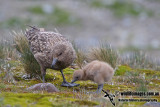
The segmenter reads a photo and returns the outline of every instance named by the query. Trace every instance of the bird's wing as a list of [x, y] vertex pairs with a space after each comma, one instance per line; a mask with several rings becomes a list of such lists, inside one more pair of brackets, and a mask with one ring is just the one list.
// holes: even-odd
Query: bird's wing
[[33, 36], [35, 37], [31, 40], [31, 49], [34, 54], [38, 52], [43, 53], [47, 53], [51, 52], [51, 51], [53, 47], [54, 46], [59, 43], [65, 43], [69, 42], [65, 37], [58, 33], [52, 32], [40, 32], [36, 34], [38, 35], [37, 36]]

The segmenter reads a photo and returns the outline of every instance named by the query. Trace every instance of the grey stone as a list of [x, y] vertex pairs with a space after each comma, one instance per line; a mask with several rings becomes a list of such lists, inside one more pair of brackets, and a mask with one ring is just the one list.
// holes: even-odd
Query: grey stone
[[27, 90], [36, 91], [46, 91], [50, 93], [53, 92], [59, 92], [59, 91], [53, 84], [49, 83], [39, 83], [37, 84], [36, 84], [28, 88], [27, 89]]
[[144, 104], [144, 107], [160, 107], [160, 102], [148, 102]]

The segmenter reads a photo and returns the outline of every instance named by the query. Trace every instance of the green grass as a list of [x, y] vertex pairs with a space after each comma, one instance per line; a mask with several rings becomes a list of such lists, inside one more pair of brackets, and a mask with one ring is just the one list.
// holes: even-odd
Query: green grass
[[[60, 91], [61, 92], [52, 93], [48, 93], [44, 91], [40, 91], [35, 93], [27, 91], [26, 88], [33, 85], [42, 82], [38, 80], [27, 80], [23, 79], [18, 81], [14, 84], [9, 83], [5, 83], [5, 87], [2, 83], [1, 88], [1, 95], [0, 100], [2, 97], [2, 101], [3, 106], [9, 105], [14, 106], [33, 106], [37, 107], [42, 106], [40, 107], [53, 106], [72, 106], [70, 107], [77, 106], [112, 106], [112, 105], [109, 100], [106, 100], [109, 98], [104, 98], [104, 93], [102, 93], [98, 95], [91, 94], [87, 94], [88, 92], [92, 92], [96, 91], [98, 85], [90, 81], [78, 81], [77, 83], [81, 84], [79, 85], [81, 86], [69, 88], [60, 86], [62, 81], [61, 73], [59, 71], [55, 71], [50, 69], [47, 72], [47, 77], [46, 75], [47, 82], [54, 83], [54, 84]], [[134, 72], [127, 72], [123, 75], [119, 76], [121, 77], [115, 75], [112, 80], [113, 84], [114, 85], [106, 84], [104, 86], [104, 90], [108, 90], [113, 94], [117, 91], [146, 91], [153, 89], [158, 91], [160, 89], [157, 87], [152, 87], [152, 85], [150, 85], [146, 87], [146, 82], [142, 81], [141, 80], [140, 74], [143, 74], [143, 72], [139, 73], [138, 71], [134, 70]], [[67, 81], [71, 81], [73, 73], [72, 69], [67, 68], [64, 71]], [[117, 106], [127, 106], [131, 104], [131, 102], [119, 102], [116, 100], [120, 97], [118, 96], [113, 100], [115, 101]], [[136, 104], [132, 104], [133, 106], [137, 105], [142, 106], [145, 102], [137, 102]], [[157, 82], [157, 79], [154, 80], [153, 83]], [[121, 79], [124, 78], [124, 81], [118, 80]], [[135, 83], [135, 86], [132, 85], [132, 83]], [[124, 65], [123, 68], [125, 68]], [[128, 69], [127, 66], [126, 69]]]
[[92, 0], [91, 2], [91, 6], [99, 8], [103, 8], [107, 6], [100, 0]]
[[145, 92], [149, 91], [148, 90], [144, 82], [140, 83], [140, 84], [136, 89], [136, 91]]
[[0, 91], [2, 91], [2, 89], [6, 88], [5, 84], [4, 83], [0, 83]]
[[[42, 82], [39, 80], [28, 80], [22, 79], [18, 80], [15, 84], [11, 83], [5, 83], [1, 82], [0, 87], [2, 93], [0, 99], [2, 98], [3, 106], [9, 105], [14, 106], [33, 106], [37, 107], [42, 106], [40, 107], [53, 106], [69, 106], [74, 107], [78, 105], [79, 106], [112, 106], [112, 105], [109, 100], [106, 100], [109, 98], [104, 98], [104, 93], [97, 95], [92, 94], [92, 93], [88, 94], [88, 92], [95, 92], [97, 88], [97, 84], [94, 83], [90, 81], [81, 81], [75, 82], [80, 84], [80, 86], [76, 87], [69, 88], [60, 86], [62, 82], [61, 72], [49, 69], [47, 71], [46, 80], [47, 82], [52, 83], [60, 90], [60, 92], [52, 93], [48, 93], [44, 91], [34, 92], [35, 93], [26, 90], [26, 87], [27, 88], [33, 85]], [[139, 76], [145, 72], [149, 72], [150, 71], [138, 70], [133, 69], [133, 70], [129, 72], [125, 72], [124, 74], [120, 75], [115, 75], [112, 80], [113, 85], [109, 84], [105, 84], [104, 86], [104, 90], [108, 90], [109, 92], [113, 94], [117, 91], [145, 91], [145, 92], [152, 89], [159, 91], [160, 91], [158, 87], [153, 87], [153, 85], [149, 85], [146, 87], [147, 82], [143, 81], [141, 81], [142, 79], [143, 78]], [[64, 70], [64, 74], [66, 78], [66, 80], [70, 82], [72, 79], [73, 71], [75, 70], [68, 68]], [[117, 106], [127, 106], [132, 103], [130, 102], [119, 102], [116, 100], [120, 97], [118, 96], [113, 100], [115, 101]], [[16, 72], [20, 72], [22, 73], [24, 72], [19, 69], [20, 66], [22, 70], [24, 66], [18, 65], [17, 64], [14, 74], [17, 75]], [[147, 77], [152, 75], [157, 74], [158, 71], [152, 71], [150, 75], [146, 75], [146, 79], [144, 80], [149, 81]], [[128, 69], [130, 68], [126, 66], [119, 66], [119, 68], [123, 68], [123, 70]], [[131, 104], [133, 105], [137, 105], [141, 106], [145, 103], [138, 102], [135, 104]], [[157, 83], [159, 79], [154, 79], [153, 84]], [[131, 85], [135, 82], [135, 86]], [[123, 79], [123, 81], [121, 80], [119, 79]]]
[[30, 7], [28, 10], [29, 12], [36, 15], [36, 14], [41, 16], [42, 18], [43, 19], [39, 20], [39, 25], [43, 26], [52, 25], [59, 25], [74, 24], [79, 24], [80, 20], [74, 16], [68, 11], [59, 7], [55, 6], [56, 7], [53, 7], [52, 13], [46, 13], [43, 8], [42, 6], [33, 6], [35, 7]]
[[52, 23], [57, 24], [68, 24], [72, 23], [72, 20], [70, 20], [71, 16], [71, 14], [65, 10], [57, 7], [53, 9], [55, 10], [54, 11], [51, 16], [48, 16], [48, 20]]
[[128, 66], [121, 65], [123, 66], [118, 66], [117, 70], [116, 70], [114, 75], [116, 76], [123, 75], [127, 72], [133, 71], [131, 70], [133, 69]]
[[153, 12], [152, 11], [137, 3], [137, 4], [130, 2], [132, 1], [122, 0], [116, 0], [114, 1], [110, 4], [108, 4], [101, 0], [94, 0], [90, 2], [91, 6], [99, 8], [103, 8], [110, 9], [112, 12], [113, 10], [114, 15], [117, 17], [122, 17], [127, 15], [138, 16], [142, 13], [146, 13], [148, 16], [152, 16], [153, 14]]
[[0, 94], [0, 105], [1, 107], [4, 106], [4, 99]]
[[28, 11], [35, 14], [45, 14], [45, 13], [42, 8], [41, 6], [36, 6], [29, 8]]
[[22, 107], [20, 106], [31, 106], [38, 107], [42, 107], [46, 106], [44, 107], [59, 106], [57, 107], [72, 106], [80, 105], [83, 106], [94, 106], [99, 105], [98, 103], [93, 101], [81, 100], [74, 98], [76, 96], [72, 93], [61, 93], [45, 94], [40, 94], [24, 93], [17, 93], [19, 94], [13, 93], [3, 93], [5, 94], [1, 94], [5, 97], [3, 103], [4, 101], [4, 105], [18, 106]]

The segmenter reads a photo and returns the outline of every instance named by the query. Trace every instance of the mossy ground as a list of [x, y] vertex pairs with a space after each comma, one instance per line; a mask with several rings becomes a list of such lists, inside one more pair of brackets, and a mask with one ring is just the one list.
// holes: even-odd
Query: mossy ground
[[[38, 92], [33, 92], [26, 90], [26, 88], [38, 83], [41, 83], [41, 80], [33, 79], [26, 80], [20, 77], [24, 74], [24, 69], [20, 63], [21, 62], [17, 62], [11, 61], [14, 65], [15, 66], [13, 70], [14, 77], [16, 81], [15, 83], [11, 83], [5, 82], [1, 79], [0, 86], [0, 106], [5, 106], [9, 105], [15, 107], [40, 107], [61, 106], [74, 106], [72, 107], [79, 106], [113, 106], [109, 100], [109, 99], [104, 97], [104, 93], [98, 94], [100, 95], [94, 94], [92, 93], [95, 92], [97, 88], [97, 84], [94, 83], [90, 81], [78, 81], [79, 85], [81, 86], [69, 88], [65, 87], [61, 87], [62, 78], [60, 72], [49, 69], [47, 70], [46, 81], [50, 83], [53, 83], [60, 91], [61, 92], [53, 93], [48, 93], [44, 91]], [[156, 92], [160, 92], [160, 72], [158, 71], [149, 70], [137, 69], [133, 69], [127, 66], [123, 65], [118, 67], [112, 80], [113, 81], [109, 83], [104, 85], [104, 90], [108, 91], [111, 93], [115, 94], [115, 92], [120, 91], [120, 92], [125, 91], [144, 91], [144, 90]], [[116, 102], [116, 106], [120, 107], [123, 106], [142, 106], [142, 105], [147, 102], [119, 102], [118, 99], [121, 98], [131, 98], [131, 96], [127, 96], [123, 97], [124, 96], [117, 95], [114, 100]], [[64, 71], [64, 74], [68, 82], [71, 82], [74, 69], [70, 68], [66, 68]], [[154, 98], [160, 101], [160, 96], [147, 96], [149, 97], [144, 97], [146, 98]], [[137, 98], [143, 98], [143, 97], [134, 97]]]

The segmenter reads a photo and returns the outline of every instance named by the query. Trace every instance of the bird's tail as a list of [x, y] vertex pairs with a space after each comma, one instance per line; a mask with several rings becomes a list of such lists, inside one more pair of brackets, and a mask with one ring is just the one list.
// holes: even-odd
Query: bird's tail
[[38, 30], [40, 29], [35, 26], [27, 25], [25, 25], [31, 27], [33, 29]]
[[35, 33], [40, 31], [39, 28], [38, 28], [34, 26], [26, 25], [27, 26], [28, 26], [33, 29], [27, 30], [26, 28], [25, 36], [28, 38], [26, 39], [30, 39], [34, 37]]

